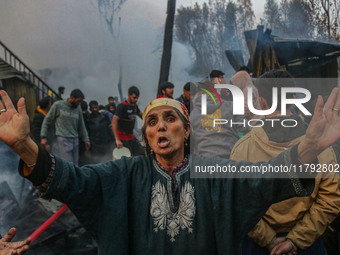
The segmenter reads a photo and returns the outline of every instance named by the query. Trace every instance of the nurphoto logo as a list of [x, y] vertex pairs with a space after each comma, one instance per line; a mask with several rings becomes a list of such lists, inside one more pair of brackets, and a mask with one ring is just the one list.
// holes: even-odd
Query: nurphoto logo
[[[304, 88], [294, 87], [285, 87], [281, 89], [280, 93], [281, 103], [281, 115], [286, 115], [287, 105], [295, 105], [304, 115], [309, 116], [313, 115], [302, 105], [307, 102], [311, 99], [311, 95], [310, 91]], [[273, 128], [276, 121], [280, 121], [283, 127], [295, 127], [297, 124], [296, 120], [292, 119], [286, 119], [281, 121], [280, 119], [267, 119], [263, 120], [259, 119], [244, 120], [243, 122], [232, 122], [232, 120], [220, 119], [214, 119], [213, 126], [218, 125], [230, 124], [231, 125], [247, 125], [253, 127], [251, 124], [256, 122], [256, 126], [260, 127], [263, 126], [265, 121], [271, 122]], [[215, 84], [213, 88], [220, 89], [224, 88], [229, 90], [233, 97], [233, 115], [244, 115], [244, 102], [245, 100], [244, 95], [241, 89], [234, 85], [228, 84]], [[247, 104], [250, 112], [255, 115], [262, 116], [269, 115], [275, 112], [277, 108], [278, 104], [278, 88], [274, 87], [272, 89], [272, 104], [269, 109], [263, 110], [255, 109], [252, 100], [253, 100], [252, 93], [252, 89], [250, 86], [248, 89]], [[216, 102], [211, 93], [201, 94], [201, 106], [202, 104], [201, 112], [202, 116], [207, 114], [207, 94], [211, 96], [216, 105]], [[305, 94], [305, 97], [301, 98], [287, 98], [287, 94], [291, 94], [294, 93]], [[220, 101], [221, 105], [223, 103]]]

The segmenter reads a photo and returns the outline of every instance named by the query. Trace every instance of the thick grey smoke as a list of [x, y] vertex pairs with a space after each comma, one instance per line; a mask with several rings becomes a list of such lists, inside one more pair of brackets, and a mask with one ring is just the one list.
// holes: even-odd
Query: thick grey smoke
[[[48, 82], [54, 90], [59, 86], [66, 87], [64, 98], [69, 96], [72, 89], [79, 88], [83, 90], [87, 101], [93, 99], [98, 100], [100, 104], [105, 104], [109, 95], [118, 96], [117, 86], [119, 75], [119, 68], [117, 48], [104, 20], [97, 9], [97, 0], [76, 0], [72, 1], [64, 0], [57, 1], [47, 0], [20, 1], [16, 0], [2, 0], [0, 10], [0, 20], [2, 24], [11, 24], [0, 26], [0, 39], [16, 54], [26, 63], [35, 70], [44, 70], [41, 75], [46, 76], [46, 69], [51, 72], [48, 77]], [[115, 15], [117, 26], [119, 17], [121, 17], [120, 35], [118, 40], [122, 57], [123, 69], [123, 93], [126, 97], [129, 86], [136, 85], [141, 89], [140, 108], [144, 108], [146, 104], [156, 96], [156, 89], [158, 83], [167, 1], [135, 0], [128, 0], [122, 5], [122, 9]], [[191, 67], [190, 53], [187, 47], [175, 42], [173, 46], [173, 53], [171, 69], [169, 78], [175, 85], [175, 96], [179, 96], [185, 83], [196, 78], [188, 77], [187, 70]]]
[[6, 145], [0, 141], [0, 156], [1, 160], [0, 171], [0, 227], [0, 233], [6, 233], [11, 226], [4, 220], [6, 215], [12, 211], [12, 213], [28, 193], [30, 185], [29, 182], [20, 177], [18, 173], [18, 163], [19, 157]]

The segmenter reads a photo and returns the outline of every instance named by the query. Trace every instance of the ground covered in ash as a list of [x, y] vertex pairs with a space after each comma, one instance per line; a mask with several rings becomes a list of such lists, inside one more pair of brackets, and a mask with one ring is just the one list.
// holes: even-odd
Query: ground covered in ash
[[[62, 204], [55, 200], [49, 201], [40, 198], [37, 190], [33, 188], [29, 182], [20, 177], [17, 170], [18, 162], [19, 157], [0, 141], [0, 156], [1, 160], [0, 171], [0, 234], [4, 235], [11, 227], [17, 228], [17, 234], [15, 238], [16, 241], [25, 239], [60, 208]], [[33, 243], [27, 255], [41, 254], [48, 255], [78, 254], [87, 255], [97, 254], [97, 247], [96, 243], [82, 226], [71, 212], [68, 209], [62, 216]]]

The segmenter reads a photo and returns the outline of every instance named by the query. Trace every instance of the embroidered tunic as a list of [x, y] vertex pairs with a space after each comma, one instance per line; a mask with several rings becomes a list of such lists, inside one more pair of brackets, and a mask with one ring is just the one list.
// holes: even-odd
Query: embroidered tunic
[[[314, 180], [297, 181], [293, 186], [291, 179], [194, 179], [190, 179], [189, 163], [181, 170], [174, 174], [179, 190], [178, 200], [176, 208], [173, 197], [171, 177], [161, 169], [152, 156], [127, 158], [102, 164], [85, 166], [80, 168], [55, 156], [51, 156], [45, 151], [40, 148], [36, 167], [27, 178], [31, 180], [33, 184], [45, 187], [47, 179], [47, 189], [42, 196], [46, 198], [54, 198], [66, 203], [79, 220], [98, 242], [98, 254], [102, 255], [123, 254], [196, 254], [237, 254], [240, 241], [265, 213], [270, 204], [296, 195], [297, 190], [302, 196], [307, 194], [302, 188], [302, 184], [308, 188], [308, 192], [312, 191]], [[270, 161], [271, 165], [285, 165], [297, 163], [295, 156], [297, 147], [293, 147]], [[207, 164], [213, 160], [226, 165], [230, 164], [238, 166], [252, 164], [248, 162], [236, 162], [224, 159], [196, 158], [196, 162]], [[18, 169], [22, 172], [23, 162], [21, 161]]]

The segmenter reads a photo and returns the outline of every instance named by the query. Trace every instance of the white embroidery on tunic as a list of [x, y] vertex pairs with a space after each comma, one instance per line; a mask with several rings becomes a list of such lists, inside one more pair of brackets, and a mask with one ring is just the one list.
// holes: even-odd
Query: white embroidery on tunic
[[180, 193], [180, 202], [179, 206], [178, 211], [174, 213], [170, 210], [170, 206], [166, 189], [159, 180], [152, 188], [152, 199], [150, 211], [151, 215], [153, 218], [155, 227], [154, 230], [156, 233], [159, 230], [167, 230], [167, 234], [171, 237], [170, 239], [173, 243], [175, 240], [175, 236], [179, 234], [180, 229], [184, 230], [186, 227], [191, 234], [193, 230], [191, 227], [193, 219], [194, 219], [196, 210], [194, 192], [194, 187], [188, 182], [186, 182]]

